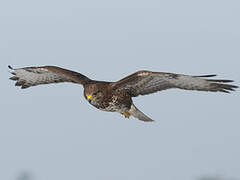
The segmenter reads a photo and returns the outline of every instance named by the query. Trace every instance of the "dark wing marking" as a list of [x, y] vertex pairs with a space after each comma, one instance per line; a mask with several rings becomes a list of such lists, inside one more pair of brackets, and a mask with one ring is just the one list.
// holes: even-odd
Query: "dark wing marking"
[[139, 95], [144, 95], [171, 88], [178, 88], [188, 90], [208, 91], [217, 92], [223, 92], [228, 93], [238, 87], [234, 85], [224, 83], [234, 82], [230, 80], [223, 80], [203, 79], [207, 77], [212, 77], [216, 75], [193, 76], [185, 75], [170, 73], [159, 72], [143, 71], [139, 71], [118, 81], [111, 84], [114, 90], [124, 90], [128, 92], [131, 96], [135, 97]]
[[15, 85], [17, 86], [21, 86], [22, 89], [27, 88], [31, 86], [34, 86], [42, 84], [58, 83], [63, 82], [70, 82], [75, 83], [84, 84], [91, 81], [90, 79], [83, 75], [79, 73], [69, 70], [54, 66], [31, 67], [27, 67], [16, 69], [14, 69], [10, 66], [8, 66], [14, 76], [13, 76], [9, 79], [16, 81], [17, 81]]

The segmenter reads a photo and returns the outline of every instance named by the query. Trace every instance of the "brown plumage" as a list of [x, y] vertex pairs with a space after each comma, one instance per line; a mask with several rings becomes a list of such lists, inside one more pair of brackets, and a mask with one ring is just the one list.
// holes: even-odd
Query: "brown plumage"
[[225, 83], [233, 82], [232, 80], [206, 79], [217, 75], [192, 76], [179, 74], [161, 72], [139, 71], [128, 76], [116, 82], [107, 82], [92, 80], [80, 73], [54, 66], [29, 67], [14, 69], [10, 66], [9, 67], [13, 76], [9, 79], [16, 81], [16, 86], [21, 86], [22, 89], [42, 84], [58, 83], [63, 82], [69, 82], [81, 84], [84, 88], [84, 96], [92, 105], [101, 110], [113, 112], [118, 112], [129, 118], [131, 115], [143, 121], [154, 121], [136, 108], [132, 101], [132, 97], [154, 93], [158, 91], [174, 88], [189, 90], [220, 92], [228, 93], [238, 87], [237, 86]]

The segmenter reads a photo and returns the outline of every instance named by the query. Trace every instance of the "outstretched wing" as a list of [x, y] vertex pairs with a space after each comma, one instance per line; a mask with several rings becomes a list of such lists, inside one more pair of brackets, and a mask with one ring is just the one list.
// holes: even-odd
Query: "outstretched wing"
[[16, 69], [14, 69], [10, 66], [8, 66], [14, 76], [13, 76], [9, 79], [16, 81], [17, 81], [15, 85], [17, 86], [21, 86], [22, 89], [27, 88], [31, 86], [34, 86], [42, 84], [58, 83], [63, 82], [70, 82], [75, 83], [84, 84], [92, 80], [83, 75], [79, 73], [65, 69], [59, 67], [53, 66], [32, 67], [27, 67]]
[[208, 91], [217, 92], [223, 92], [228, 93], [238, 87], [237, 86], [225, 83], [234, 82], [230, 80], [225, 80], [205, 79], [208, 77], [212, 77], [217, 75], [194, 76], [183, 75], [179, 74], [159, 72], [143, 71], [139, 71], [118, 81], [111, 84], [114, 89], [124, 90], [128, 92], [131, 96], [135, 97], [139, 95], [144, 95], [171, 88], [178, 88], [188, 90]]

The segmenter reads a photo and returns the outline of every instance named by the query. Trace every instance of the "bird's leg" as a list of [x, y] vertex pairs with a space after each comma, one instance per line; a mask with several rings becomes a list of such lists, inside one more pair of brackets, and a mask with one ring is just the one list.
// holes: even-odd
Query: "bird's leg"
[[129, 118], [131, 114], [128, 112], [122, 112], [124, 113], [120, 113], [126, 117], [124, 118]]

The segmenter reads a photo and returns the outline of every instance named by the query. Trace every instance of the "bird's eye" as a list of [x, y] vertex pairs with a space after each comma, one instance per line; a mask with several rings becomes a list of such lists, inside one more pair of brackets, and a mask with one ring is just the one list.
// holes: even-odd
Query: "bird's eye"
[[99, 92], [98, 90], [97, 92], [95, 92], [91, 95], [96, 96]]

